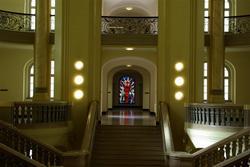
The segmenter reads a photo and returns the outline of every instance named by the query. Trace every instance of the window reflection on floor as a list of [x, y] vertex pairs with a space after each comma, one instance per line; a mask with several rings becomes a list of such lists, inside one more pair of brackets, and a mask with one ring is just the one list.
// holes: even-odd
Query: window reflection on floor
[[155, 126], [156, 124], [156, 120], [154, 115], [151, 115], [149, 111], [144, 111], [137, 109], [117, 109], [115, 110], [111, 110], [102, 116], [101, 123], [103, 125], [140, 125], [151, 126]]

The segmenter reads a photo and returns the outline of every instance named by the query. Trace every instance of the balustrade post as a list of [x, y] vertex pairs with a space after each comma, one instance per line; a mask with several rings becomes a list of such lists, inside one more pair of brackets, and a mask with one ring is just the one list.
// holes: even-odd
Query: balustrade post
[[250, 127], [250, 105], [244, 105], [244, 111], [243, 109], [244, 113], [244, 127]]
[[242, 148], [243, 142], [243, 137], [244, 136], [238, 138], [238, 150], [237, 155], [243, 152], [243, 146]]
[[221, 112], [220, 108], [216, 108], [214, 109], [215, 113], [214, 116], [215, 114], [215, 125], [219, 126], [220, 124], [220, 112]]
[[210, 121], [211, 119], [210, 125], [215, 125], [215, 108], [211, 108], [210, 111]]
[[221, 115], [221, 126], [225, 126], [226, 125], [225, 120], [225, 111], [223, 107], [221, 110], [220, 117]]

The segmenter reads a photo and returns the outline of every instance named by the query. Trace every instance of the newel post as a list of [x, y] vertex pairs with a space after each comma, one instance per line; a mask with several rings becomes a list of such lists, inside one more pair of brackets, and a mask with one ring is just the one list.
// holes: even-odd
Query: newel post
[[244, 127], [250, 127], [250, 105], [244, 105]]

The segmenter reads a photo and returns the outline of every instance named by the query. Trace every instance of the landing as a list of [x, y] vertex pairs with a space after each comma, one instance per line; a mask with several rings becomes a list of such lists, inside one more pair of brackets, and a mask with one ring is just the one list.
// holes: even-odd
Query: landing
[[130, 108], [125, 108], [123, 109], [116, 109], [110, 110], [104, 114], [102, 115], [101, 122], [102, 125], [129, 125], [134, 126], [132, 125], [147, 126], [155, 126], [156, 124], [156, 119], [155, 115], [150, 114], [150, 112], [148, 111], [144, 111], [140, 109]]

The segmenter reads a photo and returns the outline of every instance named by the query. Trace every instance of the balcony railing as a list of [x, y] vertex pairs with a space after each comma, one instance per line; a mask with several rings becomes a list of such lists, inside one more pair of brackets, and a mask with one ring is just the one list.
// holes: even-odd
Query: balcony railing
[[111, 17], [105, 16], [103, 17], [102, 18], [102, 34], [146, 34], [157, 35], [158, 33], [158, 18], [156, 17]]
[[[0, 10], [0, 30], [4, 30], [22, 32], [34, 32], [35, 30], [35, 15], [33, 14], [19, 13], [7, 11]], [[51, 15], [51, 17], [54, 17], [54, 15]], [[54, 31], [53, 29], [52, 31]], [[52, 20], [51, 21], [52, 23]]]
[[35, 31], [31, 29], [32, 20], [32, 16], [35, 16], [31, 14], [17, 13], [13, 12], [5, 11], [0, 10], [0, 29], [3, 30], [13, 31], [24, 32], [28, 32]]
[[[224, 17], [224, 32], [226, 33], [239, 34], [243, 34], [250, 33], [250, 15], [243, 15], [241, 16], [232, 16]], [[204, 29], [208, 29], [209, 19], [209, 17], [205, 17], [204, 22], [205, 27], [208, 27]], [[206, 33], [208, 32], [204, 30]]]
[[[158, 35], [158, 17], [126, 17], [102, 16], [101, 30], [103, 35], [108, 34], [135, 34], [154, 35]], [[35, 15], [30, 14], [18, 13], [0, 10], [0, 30], [16, 31], [21, 32], [33, 32], [35, 27], [34, 28], [35, 20]], [[225, 17], [224, 21], [225, 23], [225, 32], [236, 34], [243, 34], [250, 33], [250, 15], [245, 15], [241, 16], [233, 16]], [[208, 24], [210, 18], [204, 18], [205, 23], [203, 24]]]

